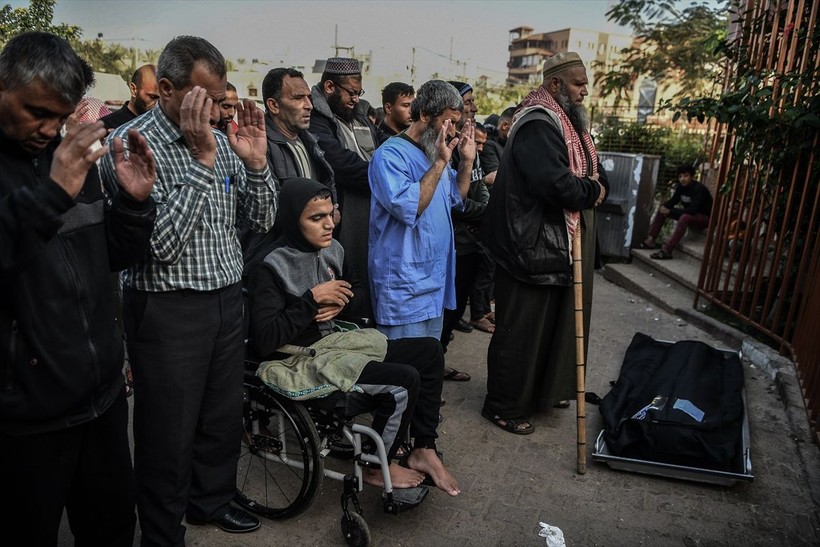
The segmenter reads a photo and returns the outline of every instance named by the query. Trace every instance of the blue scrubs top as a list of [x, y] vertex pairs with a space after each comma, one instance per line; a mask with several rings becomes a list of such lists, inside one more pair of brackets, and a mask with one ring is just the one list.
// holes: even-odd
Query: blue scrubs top
[[430, 161], [418, 146], [403, 137], [392, 137], [377, 150], [369, 165], [369, 182], [372, 193], [369, 238], [369, 276], [376, 323], [383, 325], [402, 325], [423, 321], [443, 315], [443, 309], [455, 309], [455, 254], [453, 230], [450, 211], [454, 207], [463, 209], [463, 202], [458, 189], [455, 171], [448, 166], [443, 172], [429, 206], [417, 216], [421, 178], [431, 167]]

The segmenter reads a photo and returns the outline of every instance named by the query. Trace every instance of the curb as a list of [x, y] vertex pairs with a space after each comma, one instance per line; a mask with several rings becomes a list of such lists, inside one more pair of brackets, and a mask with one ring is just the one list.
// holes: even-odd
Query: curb
[[767, 375], [773, 382], [779, 399], [783, 405], [789, 425], [789, 436], [795, 444], [804, 470], [808, 478], [808, 486], [816, 509], [820, 512], [820, 446], [809, 426], [808, 416], [798, 379], [794, 363], [771, 348], [736, 329], [718, 321], [694, 309], [683, 309], [677, 308], [673, 313], [729, 345], [740, 349], [742, 358]]

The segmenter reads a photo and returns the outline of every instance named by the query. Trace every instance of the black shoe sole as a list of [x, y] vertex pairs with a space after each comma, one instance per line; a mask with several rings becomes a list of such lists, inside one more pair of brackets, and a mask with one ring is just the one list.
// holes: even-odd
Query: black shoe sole
[[225, 527], [221, 525], [214, 521], [202, 521], [187, 519], [186, 517], [186, 522], [191, 525], [200, 526], [208, 525], [212, 525], [228, 533], [246, 533], [254, 531], [261, 527], [261, 522], [257, 522], [256, 526], [251, 528], [243, 529], [233, 529]]

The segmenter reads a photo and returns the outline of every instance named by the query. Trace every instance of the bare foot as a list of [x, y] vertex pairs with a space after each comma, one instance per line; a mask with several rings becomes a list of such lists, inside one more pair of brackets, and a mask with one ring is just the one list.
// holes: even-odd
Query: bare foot
[[[418, 486], [425, 478], [424, 474], [415, 470], [403, 467], [394, 462], [389, 465], [389, 469], [391, 481], [393, 488], [412, 488]], [[366, 467], [363, 471], [363, 479], [365, 483], [382, 488], [384, 487], [384, 480], [380, 469]]]
[[437, 487], [452, 496], [456, 496], [461, 492], [456, 481], [445, 467], [434, 449], [430, 448], [414, 448], [407, 460], [407, 465], [411, 468], [431, 476]]

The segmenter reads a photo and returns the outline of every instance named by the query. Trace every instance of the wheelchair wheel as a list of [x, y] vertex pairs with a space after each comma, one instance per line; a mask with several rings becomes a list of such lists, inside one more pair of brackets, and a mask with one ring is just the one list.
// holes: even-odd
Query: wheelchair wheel
[[245, 509], [268, 518], [289, 518], [297, 515], [309, 508], [318, 493], [323, 477], [323, 463], [320, 453], [320, 442], [313, 422], [307, 412], [301, 404], [277, 395], [264, 387], [245, 384], [246, 398], [243, 419], [243, 435], [237, 472], [236, 502]]
[[369, 529], [363, 517], [358, 513], [352, 511], [346, 516], [342, 516], [341, 522], [342, 532], [348, 546], [355, 547], [365, 547], [370, 545], [371, 538]]

